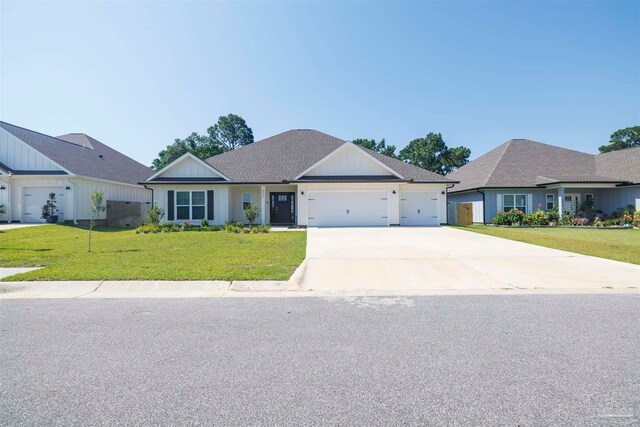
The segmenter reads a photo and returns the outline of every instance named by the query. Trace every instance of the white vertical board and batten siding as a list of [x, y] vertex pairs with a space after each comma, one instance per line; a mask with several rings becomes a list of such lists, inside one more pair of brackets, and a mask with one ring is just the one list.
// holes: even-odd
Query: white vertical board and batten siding
[[8, 167], [15, 170], [32, 170], [36, 171], [41, 170], [62, 170], [56, 164], [33, 148], [2, 128], [0, 128], [0, 162], [4, 164]]
[[316, 166], [304, 176], [348, 176], [369, 175], [382, 176], [391, 175], [390, 172], [373, 161], [357, 149], [349, 147], [346, 147], [340, 151]]
[[[100, 191], [104, 192], [105, 208], [107, 201], [111, 201], [140, 202], [143, 220], [147, 211], [150, 207], [151, 199], [151, 191], [148, 190], [141, 186], [115, 184], [99, 181], [74, 177], [69, 179], [72, 185], [74, 196], [76, 219], [81, 220], [85, 220], [90, 218], [90, 213], [91, 193]], [[99, 219], [106, 219], [106, 210], [100, 213]], [[67, 214], [66, 219], [70, 219], [69, 214]]]
[[162, 173], [158, 178], [165, 177], [178, 178], [187, 178], [220, 177], [214, 171], [202, 164], [189, 157], [185, 157], [185, 158]]

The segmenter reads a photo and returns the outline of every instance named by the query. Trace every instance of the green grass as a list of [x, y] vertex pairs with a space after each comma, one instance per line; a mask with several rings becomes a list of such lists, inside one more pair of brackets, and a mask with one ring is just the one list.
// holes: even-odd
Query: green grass
[[625, 229], [591, 229], [569, 228], [508, 228], [480, 225], [473, 225], [466, 227], [455, 227], [455, 228], [508, 239], [577, 253], [631, 263], [640, 264], [640, 231]]
[[42, 266], [46, 268], [4, 279], [4, 281], [25, 280], [287, 280], [305, 257], [306, 247], [306, 232], [273, 232], [265, 234], [234, 234], [223, 232], [189, 232], [137, 235], [131, 230], [102, 227], [96, 228], [93, 233], [91, 254], [87, 252], [88, 230], [72, 226], [50, 225], [9, 230], [0, 233], [0, 267], [21, 267]]

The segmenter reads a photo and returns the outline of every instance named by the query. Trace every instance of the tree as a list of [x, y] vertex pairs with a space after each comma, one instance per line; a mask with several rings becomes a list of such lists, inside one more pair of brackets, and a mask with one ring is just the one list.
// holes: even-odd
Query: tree
[[618, 130], [611, 135], [609, 144], [599, 147], [599, 152], [604, 153], [634, 147], [640, 146], [640, 126], [634, 126]]
[[205, 159], [224, 152], [225, 148], [211, 140], [210, 136], [203, 136], [195, 132], [184, 139], [175, 139], [174, 143], [168, 146], [158, 154], [157, 158], [152, 161], [152, 169], [159, 170], [163, 168], [186, 153], [189, 152], [202, 159]]
[[92, 230], [96, 220], [98, 219], [100, 213], [104, 211], [105, 209], [103, 205], [104, 197], [104, 192], [101, 191], [97, 192], [91, 192], [91, 202], [89, 206], [90, 212], [89, 232], [88, 245], [88, 252], [91, 252], [91, 244]]
[[217, 123], [213, 126], [209, 127], [207, 131], [210, 138], [214, 143], [224, 147], [229, 151], [254, 142], [254, 139], [252, 129], [248, 126], [243, 118], [234, 114], [230, 114], [226, 116], [220, 116]]
[[206, 135], [201, 135], [195, 132], [184, 139], [175, 139], [173, 144], [167, 146], [164, 150], [160, 151], [157, 158], [152, 161], [152, 169], [159, 170], [165, 167], [178, 158], [188, 152], [202, 159], [208, 158], [239, 147], [254, 142], [252, 130], [247, 125], [243, 118], [234, 114], [219, 117], [217, 124], [208, 128]]
[[375, 139], [364, 139], [361, 138], [357, 139], [353, 139], [352, 143], [387, 156], [396, 158], [396, 146], [392, 145], [387, 146], [384, 138], [379, 141], [381, 142], [376, 142]]
[[440, 133], [429, 133], [423, 138], [419, 138], [412, 141], [404, 148], [399, 152], [399, 158], [408, 163], [442, 175], [445, 175], [468, 163], [471, 150], [463, 146], [451, 148], [447, 147]]
[[250, 203], [249, 203], [247, 207], [244, 210], [244, 214], [247, 219], [249, 223], [252, 227], [255, 220], [260, 213], [260, 209], [257, 205]]

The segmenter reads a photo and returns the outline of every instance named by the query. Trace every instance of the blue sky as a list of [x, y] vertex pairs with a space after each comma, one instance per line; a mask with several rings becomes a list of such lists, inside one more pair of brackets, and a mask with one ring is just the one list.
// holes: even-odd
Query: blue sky
[[527, 138], [594, 153], [619, 128], [640, 124], [640, 2], [383, 2], [225, 3], [203, 2], [0, 2], [0, 119], [52, 135], [82, 131], [148, 165], [165, 145], [196, 130], [202, 133], [222, 115], [232, 112], [245, 117], [257, 140], [293, 128], [314, 128], [344, 139], [384, 137], [399, 148], [429, 132], [441, 132], [449, 146], [466, 145], [476, 157], [510, 138]]

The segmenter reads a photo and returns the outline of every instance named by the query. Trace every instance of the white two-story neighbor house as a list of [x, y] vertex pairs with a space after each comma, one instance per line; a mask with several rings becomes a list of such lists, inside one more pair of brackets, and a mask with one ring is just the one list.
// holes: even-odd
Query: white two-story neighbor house
[[[138, 202], [146, 204], [151, 202], [151, 192], [138, 183], [148, 177], [153, 172], [147, 167], [85, 134], [75, 133], [54, 137], [0, 121], [0, 202], [5, 213], [0, 215], [0, 222], [42, 223], [41, 210], [51, 192], [56, 194], [59, 222], [75, 222], [89, 220], [90, 194], [95, 191], [104, 191], [106, 200], [126, 202]], [[101, 219], [106, 219], [106, 212], [102, 212]]]
[[140, 183], [154, 190], [154, 203], [166, 210], [165, 220], [180, 222], [188, 221], [198, 224], [205, 218], [212, 224], [223, 224], [228, 221], [246, 222], [243, 211], [249, 203], [260, 207], [260, 223], [267, 224], [306, 226], [384, 226], [397, 225], [426, 226], [446, 223], [446, 192], [456, 181], [314, 130], [297, 128], [204, 160], [187, 153]]

